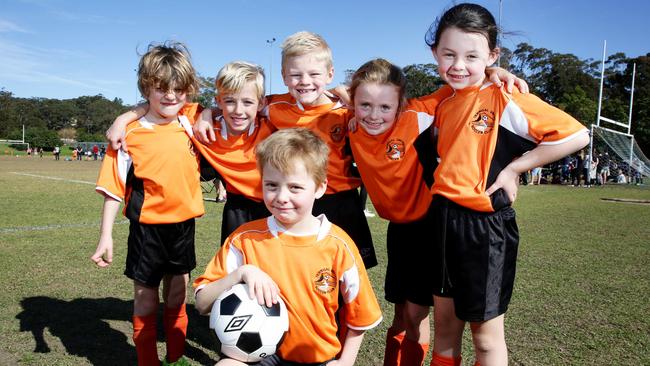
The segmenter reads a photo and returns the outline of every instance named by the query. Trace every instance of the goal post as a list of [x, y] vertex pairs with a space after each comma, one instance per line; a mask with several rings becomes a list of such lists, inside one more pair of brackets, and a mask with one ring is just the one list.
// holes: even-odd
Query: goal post
[[[607, 152], [619, 169], [627, 171], [627, 176], [631, 177], [633, 172], [637, 172], [642, 176], [646, 177], [650, 176], [650, 162], [639, 146], [636, 142], [633, 134], [631, 134], [632, 114], [636, 65], [633, 65], [632, 79], [631, 83], [629, 113], [627, 123], [625, 123], [608, 118], [601, 115], [603, 98], [603, 89], [605, 74], [606, 40], [603, 47], [603, 57], [601, 67], [601, 75], [598, 104], [597, 117], [595, 124], [592, 124], [589, 148], [589, 159], [593, 160], [596, 152], [601, 153]], [[602, 127], [601, 123], [611, 125], [627, 130], [625, 132], [619, 131], [613, 128]], [[587, 164], [588, 176], [592, 175], [592, 166], [591, 162]], [[619, 160], [620, 164], [615, 161]]]

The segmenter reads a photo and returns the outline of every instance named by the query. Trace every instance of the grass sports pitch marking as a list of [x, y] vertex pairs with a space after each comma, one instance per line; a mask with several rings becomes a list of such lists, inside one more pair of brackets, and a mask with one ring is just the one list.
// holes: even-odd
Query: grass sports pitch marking
[[[80, 228], [91, 227], [98, 227], [102, 224], [98, 222], [96, 223], [90, 223], [68, 224], [57, 224], [37, 226], [12, 227], [4, 228], [0, 228], [0, 234], [29, 231], [40, 231], [58, 229]], [[116, 225], [128, 224], [129, 220], [121, 220], [115, 222], [115, 226]]]
[[97, 183], [93, 182], [85, 181], [55, 177], [54, 177], [32, 174], [27, 173], [11, 172], [13, 174], [32, 177], [46, 179], [62, 181], [67, 182], [85, 184], [94, 185]]

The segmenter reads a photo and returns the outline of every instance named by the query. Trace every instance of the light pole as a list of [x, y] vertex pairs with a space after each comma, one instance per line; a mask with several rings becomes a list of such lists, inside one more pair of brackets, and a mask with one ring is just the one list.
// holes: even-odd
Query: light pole
[[270, 49], [270, 62], [269, 73], [267, 74], [269, 79], [269, 88], [268, 95], [272, 94], [272, 79], [273, 71], [272, 73], [273, 59], [273, 45], [276, 40], [276, 38], [274, 37], [270, 39], [265, 40], [268, 45], [269, 43]]
[[134, 106], [137, 106], [138, 104], [138, 99], [139, 89], [137, 81], [138, 81], [138, 70], [137, 67], [134, 71], [136, 75], [136, 86], [135, 101]]
[[[501, 48], [501, 41], [500, 43], [501, 38], [502, 26], [502, 0], [499, 0], [499, 14], [498, 27], [498, 31], [497, 36], [498, 34], [497, 42], [497, 46]], [[497, 62], [497, 66], [500, 67], [501, 52], [499, 55]]]

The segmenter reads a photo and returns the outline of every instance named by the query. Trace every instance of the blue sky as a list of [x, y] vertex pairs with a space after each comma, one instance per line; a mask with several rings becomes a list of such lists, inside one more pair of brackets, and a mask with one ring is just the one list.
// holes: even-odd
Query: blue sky
[[[240, 59], [260, 64], [265, 68], [274, 93], [286, 92], [280, 76], [280, 45], [283, 39], [296, 31], [307, 30], [321, 34], [330, 44], [334, 54], [335, 84], [344, 80], [344, 70], [356, 68], [371, 58], [384, 57], [400, 66], [434, 62], [423, 40], [424, 35], [432, 21], [454, 2], [447, 0], [404, 0], [398, 1], [376, 0], [318, 1], [300, 0], [197, 0], [193, 1], [139, 0], [3, 0], [0, 15], [0, 87], [19, 97], [38, 97], [64, 99], [101, 94], [111, 99], [117, 97], [130, 104], [138, 99], [135, 70], [139, 57], [150, 42], [172, 39], [186, 43], [191, 51], [196, 69], [202, 76], [214, 76], [224, 63]], [[601, 59], [603, 39], [607, 39], [608, 54], [622, 51], [630, 58], [650, 53], [650, 0], [597, 1], [581, 0], [503, 0], [502, 26], [505, 30], [519, 33], [504, 40], [504, 45], [512, 49], [521, 41], [562, 53], [572, 53], [583, 59]], [[498, 18], [499, 0], [481, 0], [476, 2], [488, 8]], [[266, 43], [274, 37], [275, 43]]]

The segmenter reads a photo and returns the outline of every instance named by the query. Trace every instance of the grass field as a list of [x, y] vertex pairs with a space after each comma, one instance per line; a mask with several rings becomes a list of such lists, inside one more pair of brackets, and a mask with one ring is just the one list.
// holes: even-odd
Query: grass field
[[[646, 187], [621, 186], [589, 189], [558, 186], [522, 186], [516, 203], [521, 239], [516, 286], [506, 321], [506, 333], [512, 365], [650, 365], [650, 205], [608, 202], [600, 198], [622, 198], [650, 200], [650, 190]], [[90, 161], [72, 162], [35, 158], [0, 156], [0, 277], [3, 283], [0, 293], [0, 365], [135, 365], [135, 352], [131, 338], [132, 287], [130, 281], [122, 275], [126, 253], [125, 242], [128, 225], [121, 217], [115, 227], [115, 263], [108, 269], [97, 269], [88, 259], [96, 245], [102, 201], [93, 188], [100, 162]], [[207, 318], [198, 315], [190, 299], [187, 357], [196, 365], [210, 365], [215, 362], [214, 339], [207, 326]], [[197, 275], [217, 249], [222, 205], [206, 201], [207, 214], [197, 221]], [[385, 320], [379, 327], [368, 332], [357, 365], [381, 365], [385, 331], [392, 317], [392, 308], [382, 300]], [[371, 217], [370, 223], [381, 265], [369, 271], [378, 297], [383, 298], [386, 221]], [[470, 339], [466, 336], [463, 364], [470, 365], [473, 359]], [[159, 343], [159, 354], [164, 356], [164, 343]]]

